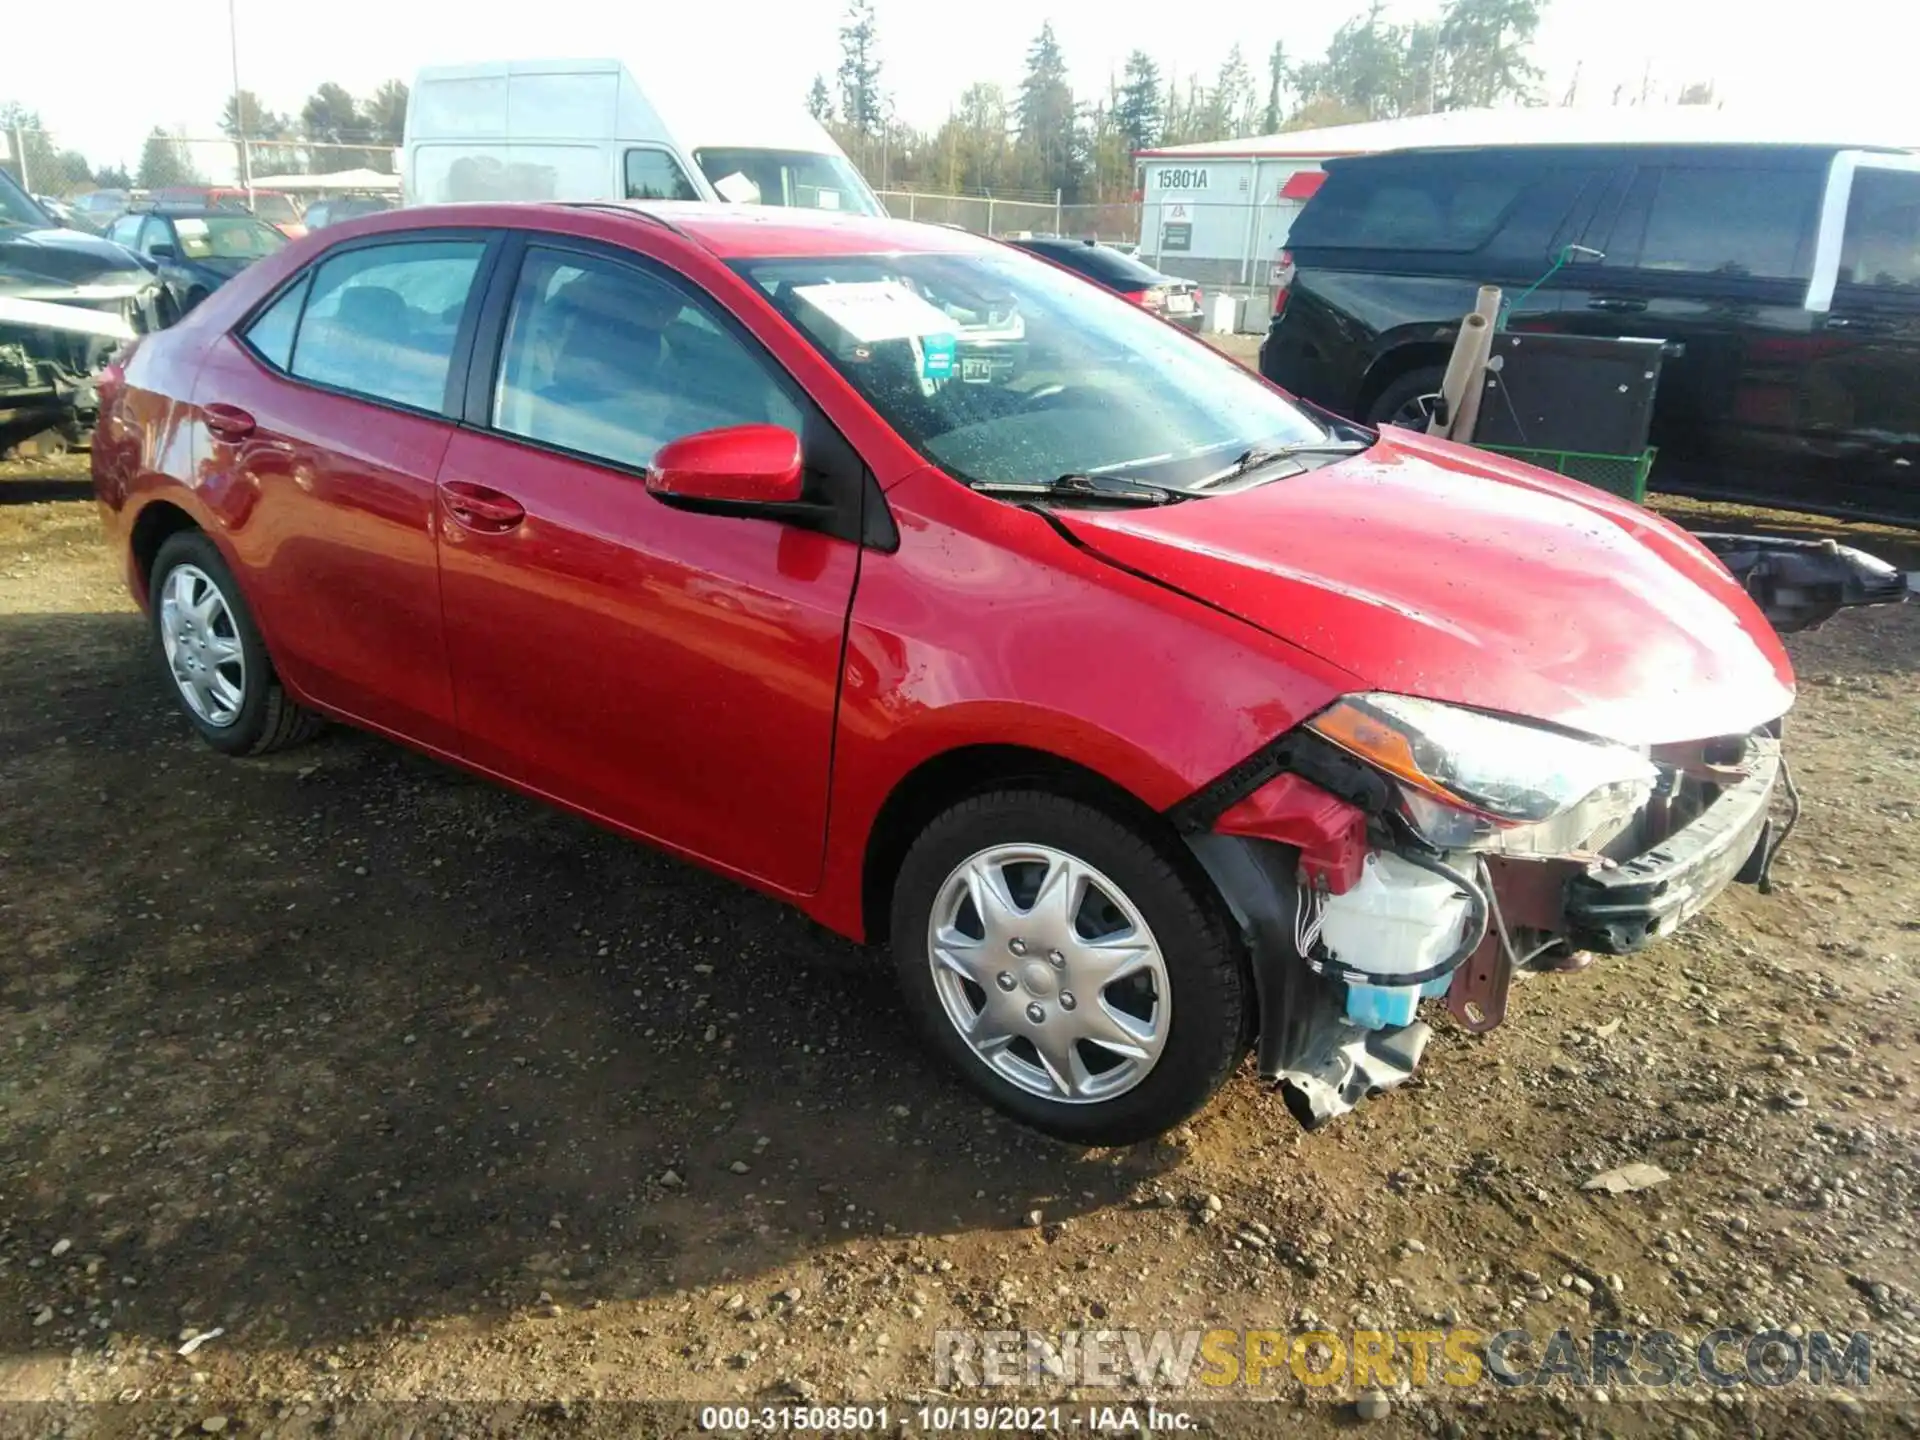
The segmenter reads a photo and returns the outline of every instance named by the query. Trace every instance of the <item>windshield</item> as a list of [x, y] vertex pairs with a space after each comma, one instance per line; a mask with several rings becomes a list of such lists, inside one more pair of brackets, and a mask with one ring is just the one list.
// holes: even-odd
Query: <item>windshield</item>
[[192, 260], [225, 259], [257, 259], [275, 252], [287, 243], [286, 238], [277, 231], [250, 216], [209, 215], [204, 217], [188, 216], [174, 217], [174, 223], [182, 258]]
[[253, 198], [253, 213], [263, 220], [276, 223], [298, 222], [301, 214], [289, 196], [282, 194], [256, 191]]
[[735, 264], [906, 440], [957, 478], [978, 483], [1040, 484], [1068, 474], [1109, 474], [1189, 491], [1218, 480], [1247, 452], [1326, 444], [1331, 437], [1322, 426], [1237, 364], [1107, 291], [1021, 253], [754, 259]]
[[695, 151], [695, 160], [722, 199], [732, 202], [844, 211], [877, 216], [883, 213], [852, 165], [843, 156], [816, 152], [751, 148], [704, 148]]
[[22, 227], [39, 228], [53, 224], [52, 220], [21, 190], [7, 172], [0, 170], [0, 227]]

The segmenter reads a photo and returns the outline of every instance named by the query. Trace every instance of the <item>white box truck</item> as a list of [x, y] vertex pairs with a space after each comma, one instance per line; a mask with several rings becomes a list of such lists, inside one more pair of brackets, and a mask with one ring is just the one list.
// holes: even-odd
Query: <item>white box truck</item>
[[649, 77], [644, 87], [618, 59], [520, 60], [422, 68], [411, 90], [405, 137], [404, 192], [408, 204], [495, 200], [562, 200], [666, 199], [778, 205], [884, 215], [884, 208], [828, 132], [800, 107], [682, 77]]

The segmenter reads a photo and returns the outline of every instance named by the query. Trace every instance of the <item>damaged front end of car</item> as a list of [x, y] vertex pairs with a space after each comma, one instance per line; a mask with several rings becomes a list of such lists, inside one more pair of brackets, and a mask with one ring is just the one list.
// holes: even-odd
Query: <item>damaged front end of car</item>
[[1580, 951], [1625, 954], [1673, 931], [1737, 879], [1761, 883], [1780, 837], [1773, 814], [1776, 789], [1792, 796], [1775, 722], [1752, 733], [1677, 745], [1629, 747], [1522, 719], [1401, 695], [1347, 695], [1181, 803], [1169, 814], [1235, 914], [1252, 959], [1260, 1012], [1257, 1065], [1305, 1127], [1314, 1128], [1411, 1076], [1431, 1035], [1417, 1013], [1423, 1000], [1443, 1000], [1463, 1028], [1479, 1033], [1502, 1023], [1512, 982]]
[[[42, 431], [55, 430], [71, 441], [90, 431], [98, 410], [97, 382], [109, 359], [125, 342], [159, 326], [161, 289], [158, 277], [123, 250], [88, 237], [72, 236], [73, 243], [62, 243], [66, 232], [36, 232], [25, 235], [0, 235], [0, 450]], [[102, 249], [120, 251], [117, 255], [95, 253]]]

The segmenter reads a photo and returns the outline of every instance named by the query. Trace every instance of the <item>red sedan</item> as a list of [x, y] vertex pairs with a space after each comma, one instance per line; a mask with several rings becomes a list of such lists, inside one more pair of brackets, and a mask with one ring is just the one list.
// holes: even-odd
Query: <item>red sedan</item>
[[987, 1099], [1036, 1126], [1083, 1143], [1120, 1143], [1161, 1131], [1199, 1108], [1249, 1049], [1309, 1124], [1407, 1076], [1427, 1039], [1420, 1003], [1444, 1000], [1471, 1029], [1499, 1022], [1512, 973], [1579, 951], [1627, 952], [1671, 930], [1737, 876], [1762, 870], [1791, 672], [1776, 635], [1730, 574], [1702, 545], [1647, 511], [1552, 476], [1403, 431], [1370, 432], [1309, 411], [1197, 341], [1041, 261], [942, 227], [724, 206], [538, 205], [406, 210], [327, 228], [251, 268], [173, 328], [138, 341], [107, 374], [93, 464], [102, 510], [187, 721], [218, 750], [253, 755], [307, 737], [324, 716], [379, 732], [779, 895], [849, 938], [890, 942], [909, 1011]]

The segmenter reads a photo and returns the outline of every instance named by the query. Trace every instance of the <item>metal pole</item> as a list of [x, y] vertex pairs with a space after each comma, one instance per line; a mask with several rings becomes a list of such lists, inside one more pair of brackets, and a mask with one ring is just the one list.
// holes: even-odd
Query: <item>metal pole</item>
[[986, 233], [990, 238], [994, 233], [994, 198], [989, 194], [987, 206], [987, 220]]
[[908, 192], [909, 206], [909, 221], [915, 220], [915, 205], [917, 197], [916, 192]]
[[1055, 195], [1055, 220], [1054, 233], [1058, 235], [1063, 234], [1062, 225], [1062, 189], [1057, 187]]
[[31, 195], [32, 188], [25, 143], [25, 133], [23, 127], [17, 123], [12, 128], [12, 137], [21, 189]]
[[248, 117], [245, 113], [240, 83], [240, 73], [238, 61], [236, 0], [228, 0], [231, 74], [236, 126], [239, 136], [242, 187], [245, 191], [248, 210], [252, 209], [255, 202], [251, 172], [250, 151], [246, 133]]

